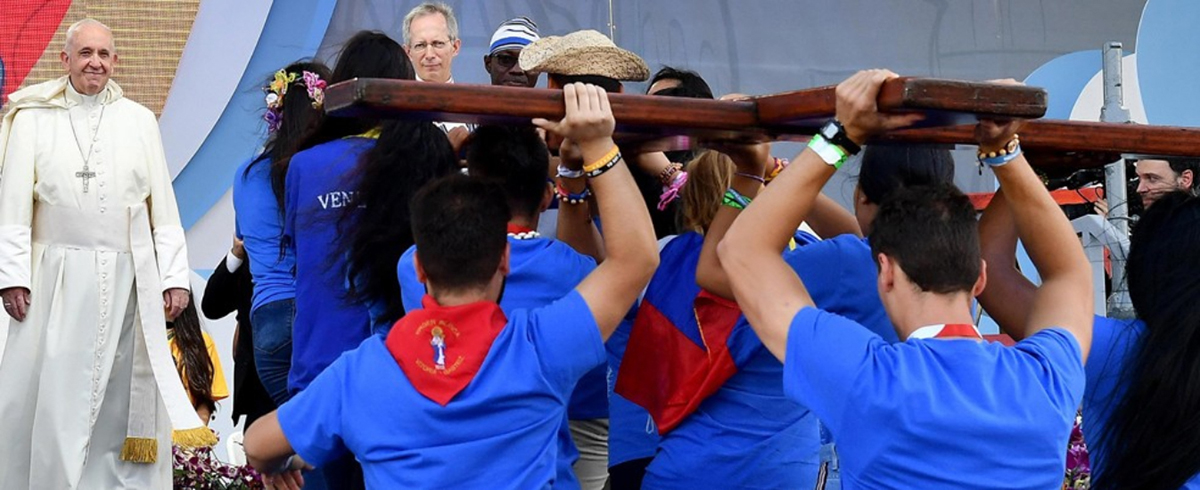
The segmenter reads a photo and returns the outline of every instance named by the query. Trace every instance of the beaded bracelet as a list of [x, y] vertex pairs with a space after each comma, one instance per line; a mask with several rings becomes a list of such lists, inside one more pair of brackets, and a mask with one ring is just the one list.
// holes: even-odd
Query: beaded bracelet
[[555, 192], [557, 197], [562, 203], [571, 204], [580, 204], [586, 201], [587, 198], [591, 196], [590, 188], [584, 188], [579, 194], [571, 194], [560, 182], [556, 187]]
[[744, 210], [753, 200], [741, 194], [733, 188], [728, 188], [724, 195], [722, 205], [739, 210]]
[[1021, 154], [1021, 149], [1019, 139], [1019, 135], [1014, 134], [1011, 140], [1001, 149], [996, 151], [988, 152], [978, 151], [977, 158], [981, 165], [986, 165], [993, 168], [1005, 165]]
[[661, 171], [658, 176], [658, 180], [665, 186], [669, 186], [674, 180], [674, 175], [678, 172], [682, 170], [683, 166], [678, 163], [671, 163]]
[[[615, 146], [603, 156], [597, 160], [585, 165], [582, 170], [589, 177], [593, 177], [593, 173], [601, 169], [607, 170], [607, 168], [615, 165], [617, 161], [621, 159], [619, 147]], [[594, 174], [598, 175], [603, 172]]]

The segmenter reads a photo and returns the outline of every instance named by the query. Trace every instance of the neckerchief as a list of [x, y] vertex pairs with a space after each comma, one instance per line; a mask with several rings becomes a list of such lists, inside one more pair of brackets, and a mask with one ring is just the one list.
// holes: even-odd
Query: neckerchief
[[395, 324], [385, 340], [386, 347], [416, 390], [444, 407], [474, 379], [497, 336], [507, 324], [507, 318], [496, 302], [482, 301], [459, 306], [441, 307], [429, 294], [422, 298], [422, 308], [408, 313]]
[[939, 325], [931, 325], [922, 327], [914, 331], [909, 335], [908, 339], [949, 338], [967, 338], [975, 340], [983, 340], [982, 336], [974, 325], [966, 324], [941, 324]]

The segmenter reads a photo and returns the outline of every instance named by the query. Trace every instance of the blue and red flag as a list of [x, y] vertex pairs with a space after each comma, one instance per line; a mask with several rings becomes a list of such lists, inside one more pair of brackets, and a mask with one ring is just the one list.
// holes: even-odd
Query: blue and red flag
[[726, 342], [741, 313], [734, 302], [717, 297], [701, 290], [694, 279], [704, 236], [689, 232], [672, 240], [662, 251], [659, 266], [648, 287], [636, 317], [615, 387], [617, 393], [646, 409], [654, 419], [660, 434], [665, 434], [677, 426], [738, 371]]

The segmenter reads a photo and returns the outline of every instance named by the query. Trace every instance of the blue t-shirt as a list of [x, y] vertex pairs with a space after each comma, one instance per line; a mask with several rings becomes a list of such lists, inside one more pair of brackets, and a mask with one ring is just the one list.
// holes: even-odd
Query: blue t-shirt
[[649, 413], [643, 408], [615, 392], [615, 388], [622, 360], [632, 331], [633, 323], [632, 319], [626, 319], [618, 327], [605, 343], [608, 354], [608, 392], [609, 400], [608, 467], [612, 467], [633, 460], [654, 457], [660, 439], [657, 427]]
[[1009, 348], [997, 343], [957, 339], [917, 339], [891, 344], [851, 320], [807, 306], [795, 315], [788, 334], [784, 384], [788, 396], [810, 407], [830, 430], [838, 444], [843, 489], [905, 486], [909, 488], [1058, 488], [1062, 485], [1067, 443], [1084, 390], [1085, 376], [1079, 344], [1071, 333], [1057, 328], [1044, 330]]
[[[564, 242], [540, 238], [521, 240], [509, 236], [510, 252], [510, 269], [499, 304], [506, 315], [520, 309], [531, 309], [545, 306], [569, 293], [597, 267], [593, 258], [578, 253]], [[608, 417], [606, 390], [606, 366], [599, 366], [585, 375], [571, 393], [568, 409], [560, 432], [559, 485], [577, 486], [572, 466], [579, 455], [572, 439], [566, 417], [573, 419], [594, 419]], [[420, 308], [425, 286], [418, 281], [413, 260], [416, 250], [414, 246], [406, 250], [397, 264], [397, 275], [406, 312]]]
[[286, 180], [284, 233], [296, 255], [296, 317], [293, 326], [293, 352], [288, 384], [290, 393], [299, 392], [342, 353], [356, 347], [371, 334], [370, 321], [366, 308], [346, 298], [345, 258], [339, 248], [338, 223], [348, 206], [353, 206], [357, 186], [354, 180], [354, 170], [361, 155], [375, 144], [373, 139], [354, 137], [331, 141], [298, 153], [291, 160]]
[[267, 303], [295, 298], [295, 278], [293, 274], [295, 263], [294, 249], [282, 247], [283, 232], [282, 215], [270, 179], [272, 161], [265, 159], [254, 164], [247, 174], [247, 167], [256, 160], [252, 159], [239, 166], [233, 182], [232, 199], [235, 211], [236, 235], [243, 240], [253, 282], [252, 311]]
[[[649, 489], [674, 488], [813, 488], [818, 474], [820, 439], [817, 419], [808, 409], [784, 396], [782, 379], [783, 365], [766, 350], [743, 316], [731, 330], [727, 344], [737, 372], [680, 424], [660, 439], [657, 453], [648, 468], [642, 487]], [[691, 271], [682, 275], [690, 280], [692, 284], [672, 286], [676, 288], [695, 288], [695, 293], [663, 296], [678, 298], [687, 304], [654, 304], [671, 319], [694, 314], [692, 301], [700, 290], [693, 281], [703, 239], [699, 234], [683, 234], [671, 241], [660, 253], [663, 263], [676, 263], [668, 256], [687, 255], [684, 267]]]
[[387, 349], [383, 336], [373, 336], [332, 364], [309, 387], [279, 409], [278, 416], [283, 432], [298, 455], [318, 467], [349, 450], [361, 462], [367, 488], [498, 488], [525, 489], [546, 488], [555, 483], [558, 433], [569, 394], [582, 375], [604, 362], [605, 352], [597, 325], [582, 297], [575, 291], [542, 309], [512, 311], [505, 328], [497, 335], [476, 377], [444, 407], [416, 391]]
[[[1121, 376], [1129, 370], [1146, 328], [1142, 320], [1120, 320], [1097, 316], [1094, 320], [1092, 346], [1086, 367], [1087, 387], [1083, 402], [1083, 421], [1082, 428], [1089, 450], [1090, 465], [1094, 482], [1104, 469], [1105, 445], [1101, 438], [1114, 411], [1125, 395], [1126, 387], [1121, 385]], [[1200, 473], [1189, 479], [1182, 489], [1200, 490]]]
[[845, 234], [818, 242], [806, 245], [784, 253], [784, 259], [800, 277], [814, 302], [819, 308], [848, 318], [866, 327], [889, 343], [899, 342], [899, 338], [881, 302], [877, 287], [878, 268], [872, 257], [867, 239]]

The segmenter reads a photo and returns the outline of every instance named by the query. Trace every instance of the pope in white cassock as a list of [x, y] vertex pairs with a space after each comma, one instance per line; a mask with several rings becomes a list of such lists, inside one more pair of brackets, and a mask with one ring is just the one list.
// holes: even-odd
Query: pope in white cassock
[[187, 305], [188, 271], [184, 237], [154, 113], [123, 96], [121, 88], [109, 79], [117, 59], [111, 30], [89, 18], [70, 27], [61, 59], [69, 75], [12, 93], [0, 132], [0, 295], [9, 318], [0, 321], [0, 333], [8, 338], [0, 362], [0, 480], [2, 488], [58, 489], [171, 488], [171, 436], [184, 447], [215, 443], [215, 437], [200, 421], [188, 401], [166, 344], [165, 317], [173, 318]]

